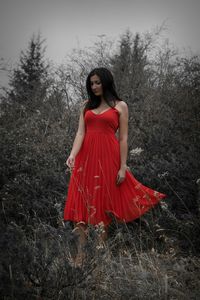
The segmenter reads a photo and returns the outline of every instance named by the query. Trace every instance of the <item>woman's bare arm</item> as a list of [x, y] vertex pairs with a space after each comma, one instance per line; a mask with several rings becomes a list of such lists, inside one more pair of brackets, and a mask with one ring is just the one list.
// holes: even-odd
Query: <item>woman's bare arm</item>
[[69, 156], [66, 162], [67, 166], [71, 168], [72, 167], [74, 166], [75, 158], [79, 151], [82, 145], [84, 139], [85, 133], [85, 125], [83, 112], [85, 104], [86, 104], [87, 100], [83, 102], [83, 105], [81, 105], [81, 113], [80, 113], [78, 129], [76, 133], [76, 134], [71, 151]]
[[126, 103], [122, 101], [119, 104], [120, 112], [119, 123], [119, 134], [120, 152], [121, 164], [121, 168], [125, 168], [127, 167], [126, 163], [127, 159], [128, 145], [127, 143], [128, 139], [128, 107]]
[[85, 126], [83, 112], [83, 107], [81, 107], [81, 113], [80, 113], [78, 129], [76, 133], [76, 134], [73, 144], [72, 149], [70, 155], [73, 155], [75, 157], [78, 153], [81, 147], [85, 134]]
[[126, 163], [127, 160], [128, 146], [128, 107], [126, 103], [122, 101], [121, 100], [118, 104], [118, 109], [120, 113], [119, 120], [119, 134], [120, 154], [120, 169], [118, 173], [116, 182], [119, 184], [125, 179], [125, 172], [127, 168], [127, 164]]

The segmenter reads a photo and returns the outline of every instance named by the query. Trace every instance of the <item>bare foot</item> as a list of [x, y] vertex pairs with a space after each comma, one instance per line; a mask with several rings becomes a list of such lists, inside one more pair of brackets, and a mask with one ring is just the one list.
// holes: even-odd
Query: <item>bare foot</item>
[[82, 253], [78, 253], [76, 256], [76, 257], [74, 261], [74, 267], [77, 268], [82, 268], [84, 264], [86, 256], [85, 252], [80, 252]]

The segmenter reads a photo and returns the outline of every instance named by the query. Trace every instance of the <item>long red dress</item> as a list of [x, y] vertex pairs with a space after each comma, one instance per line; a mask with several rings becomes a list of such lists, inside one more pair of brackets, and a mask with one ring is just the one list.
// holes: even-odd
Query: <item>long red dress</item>
[[69, 220], [77, 222], [83, 221], [88, 224], [98, 224], [103, 222], [107, 226], [111, 221], [110, 213], [115, 216], [118, 221], [129, 222], [139, 217], [159, 202], [163, 198], [167, 195], [153, 190], [139, 182], [128, 169], [126, 170], [125, 179], [121, 184], [116, 185], [117, 174], [120, 168], [120, 144], [115, 134], [119, 126], [119, 111], [115, 108], [110, 108], [100, 114], [96, 114], [91, 110], [87, 110], [84, 117], [85, 123], [85, 136], [80, 150], [75, 159], [75, 164], [70, 178], [64, 211], [64, 220]]

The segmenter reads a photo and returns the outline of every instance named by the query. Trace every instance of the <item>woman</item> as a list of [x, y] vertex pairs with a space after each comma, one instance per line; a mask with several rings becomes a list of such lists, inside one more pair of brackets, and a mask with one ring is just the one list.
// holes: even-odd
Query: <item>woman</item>
[[[128, 222], [138, 218], [167, 195], [153, 190], [137, 181], [133, 175], [129, 170], [126, 163], [127, 158], [128, 122], [128, 107], [126, 103], [119, 98], [115, 90], [115, 86], [112, 74], [107, 68], [96, 68], [89, 73], [86, 82], [88, 97], [81, 110], [78, 129], [71, 152], [66, 162], [72, 173], [70, 179], [64, 212], [64, 221], [70, 220], [75, 223], [74, 231], [79, 234], [79, 245], [77, 258], [79, 259], [83, 255], [82, 247], [85, 243], [87, 232], [87, 225], [90, 224], [103, 227], [101, 238], [103, 241], [106, 239], [108, 226], [112, 220], [111, 216], [120, 222]], [[118, 129], [118, 138], [115, 136]]]

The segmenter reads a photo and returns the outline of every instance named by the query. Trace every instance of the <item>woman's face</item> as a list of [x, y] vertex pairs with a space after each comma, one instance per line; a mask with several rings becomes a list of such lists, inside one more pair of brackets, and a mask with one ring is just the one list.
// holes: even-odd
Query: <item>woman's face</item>
[[101, 81], [98, 75], [94, 75], [90, 77], [90, 83], [92, 92], [97, 96], [102, 96], [103, 94], [103, 88], [101, 82]]

